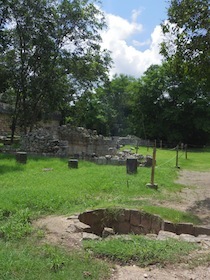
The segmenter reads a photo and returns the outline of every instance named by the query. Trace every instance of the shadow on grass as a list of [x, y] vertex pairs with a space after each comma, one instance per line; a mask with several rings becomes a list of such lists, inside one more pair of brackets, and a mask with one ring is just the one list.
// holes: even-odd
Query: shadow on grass
[[0, 175], [2, 175], [6, 173], [16, 172], [19, 171], [23, 171], [24, 169], [25, 168], [21, 165], [19, 164], [16, 166], [10, 166], [4, 165], [0, 165]]

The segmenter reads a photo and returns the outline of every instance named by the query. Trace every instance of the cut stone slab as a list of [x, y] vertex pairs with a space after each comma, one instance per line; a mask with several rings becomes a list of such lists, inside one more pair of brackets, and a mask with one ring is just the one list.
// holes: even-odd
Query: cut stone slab
[[91, 227], [83, 223], [78, 221], [78, 223], [77, 221], [74, 225], [76, 229], [76, 232], [86, 232], [90, 233], [91, 231]]
[[82, 240], [101, 240], [102, 238], [97, 235], [91, 233], [83, 232], [82, 236]]
[[113, 229], [108, 227], [105, 227], [102, 233], [102, 237], [105, 238], [111, 235], [114, 235], [115, 233]]
[[172, 232], [164, 231], [161, 230], [158, 235], [157, 238], [157, 240], [166, 240], [171, 238], [176, 239], [178, 240], [179, 238], [179, 236]]
[[194, 236], [189, 234], [180, 234], [179, 239], [181, 240], [179, 241], [184, 241], [194, 243], [199, 243], [200, 242], [197, 237]]

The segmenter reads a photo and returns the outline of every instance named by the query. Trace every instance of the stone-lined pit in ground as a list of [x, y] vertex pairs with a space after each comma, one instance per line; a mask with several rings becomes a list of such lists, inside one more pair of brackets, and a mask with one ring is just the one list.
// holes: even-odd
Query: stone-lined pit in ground
[[178, 223], [176, 224], [168, 221], [164, 221], [161, 217], [143, 211], [126, 209], [112, 208], [108, 209], [99, 209], [87, 211], [79, 214], [78, 219], [83, 223], [89, 226], [83, 230], [86, 232], [93, 233], [97, 235], [102, 236], [103, 230], [108, 227], [113, 229], [114, 233], [119, 234], [144, 234], [153, 233], [158, 234], [160, 230], [172, 232], [179, 235], [182, 234], [189, 234], [195, 236], [204, 234], [206, 235], [210, 235], [210, 228], [200, 226], [196, 226], [191, 223]]

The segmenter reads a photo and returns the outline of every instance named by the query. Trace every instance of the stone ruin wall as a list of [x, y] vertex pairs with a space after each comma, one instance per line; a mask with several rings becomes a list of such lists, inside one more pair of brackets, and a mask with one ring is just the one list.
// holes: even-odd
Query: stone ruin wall
[[68, 157], [85, 158], [89, 158], [95, 155], [98, 156], [103, 156], [109, 153], [110, 148], [116, 148], [116, 140], [111, 138], [107, 138], [101, 135], [97, 135], [96, 131], [87, 130], [87, 129], [79, 127], [75, 128], [69, 125], [62, 125], [64, 126], [50, 127], [40, 128], [29, 133], [25, 136], [22, 137], [21, 144], [21, 149], [27, 152], [37, 154], [42, 154], [51, 156]]
[[2, 136], [6, 136], [11, 134], [10, 121], [10, 116], [5, 114], [0, 114], [0, 135]]
[[0, 102], [0, 136], [6, 136], [11, 134], [11, 111], [12, 113], [10, 106], [7, 104]]

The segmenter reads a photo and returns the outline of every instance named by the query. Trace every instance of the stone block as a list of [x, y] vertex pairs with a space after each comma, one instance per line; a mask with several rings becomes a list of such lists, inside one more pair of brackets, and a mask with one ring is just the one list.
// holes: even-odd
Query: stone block
[[127, 158], [126, 162], [126, 166], [127, 174], [135, 174], [137, 173], [137, 169], [138, 163], [136, 158]]
[[176, 224], [176, 234], [180, 235], [181, 234], [188, 234], [193, 235], [194, 233], [194, 228], [192, 223], [180, 223]]
[[164, 221], [163, 224], [162, 230], [170, 232], [176, 233], [176, 225], [173, 223], [168, 221]]
[[107, 161], [105, 157], [98, 157], [97, 162], [97, 164], [102, 165], [106, 165], [107, 163]]
[[122, 234], [126, 234], [130, 233], [130, 223], [128, 222], [124, 222], [118, 223], [117, 221], [114, 225], [113, 223], [113, 228], [115, 233]]
[[122, 159], [119, 159], [118, 161], [118, 165], [123, 166], [127, 165], [126, 164], [126, 160]]
[[111, 235], [114, 235], [115, 233], [113, 229], [108, 227], [106, 227], [103, 229], [102, 236], [104, 238], [105, 238]]
[[141, 226], [135, 226], [131, 225], [130, 230], [131, 233], [139, 235], [137, 234], [145, 234], [145, 229]]
[[198, 226], [194, 226], [194, 236], [203, 235], [210, 235], [210, 228]]
[[82, 236], [82, 240], [101, 240], [101, 238], [97, 235], [90, 233], [88, 233], [84, 232]]
[[78, 160], [76, 159], [72, 159], [68, 160], [68, 167], [71, 168], [77, 169], [78, 167]]
[[173, 238], [174, 239], [179, 240], [179, 236], [172, 232], [166, 231], [161, 230], [158, 235], [157, 238], [157, 240], [165, 240]]
[[74, 227], [74, 231], [72, 232], [91, 232], [91, 227], [83, 223], [79, 222], [75, 223], [71, 225], [68, 227], [67, 232], [71, 232], [73, 229]]
[[193, 243], [197, 243], [198, 241], [196, 237], [192, 235], [188, 234], [180, 234], [179, 239], [180, 241], [184, 241]]
[[104, 218], [104, 209], [96, 209], [98, 210], [87, 211], [83, 213], [78, 216], [79, 221], [91, 226], [91, 227], [96, 224], [96, 225], [98, 224], [102, 224], [102, 222]]
[[91, 226], [91, 232], [97, 235], [102, 236], [102, 231], [103, 233], [104, 227], [99, 223], [97, 224], [95, 224]]
[[141, 212], [136, 210], [130, 210], [130, 224], [135, 226], [139, 226], [141, 223]]
[[110, 163], [112, 165], [118, 165], [119, 161], [117, 158], [111, 158]]
[[164, 221], [158, 216], [157, 215], [153, 215], [151, 221], [151, 232], [154, 233], [158, 234], [161, 229], [162, 229], [162, 225]]
[[147, 233], [151, 232], [152, 226], [152, 217], [154, 216], [148, 213], [142, 212], [141, 215], [141, 225], [145, 230], [146, 234]]
[[17, 163], [26, 164], [27, 160], [27, 153], [25, 152], [17, 152], [16, 155], [16, 161]]
[[130, 221], [130, 210], [128, 209], [122, 209], [122, 210], [119, 215], [118, 220], [120, 222], [125, 222], [123, 221], [128, 222]]

